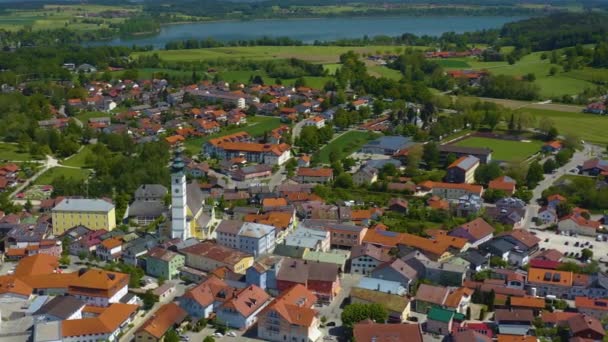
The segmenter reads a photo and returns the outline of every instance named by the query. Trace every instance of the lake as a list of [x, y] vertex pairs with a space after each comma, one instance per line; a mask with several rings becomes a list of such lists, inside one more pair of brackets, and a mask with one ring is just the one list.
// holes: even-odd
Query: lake
[[308, 43], [312, 43], [316, 40], [325, 41], [332, 41], [345, 38], [361, 38], [365, 35], [371, 37], [379, 35], [396, 36], [406, 33], [420, 35], [438, 36], [446, 32], [462, 32], [501, 27], [505, 23], [524, 19], [524, 17], [484, 16], [427, 16], [423, 17], [402, 16], [398, 17], [375, 17], [292, 19], [268, 20], [236, 21], [222, 21], [202, 23], [188, 23], [163, 26], [158, 35], [137, 37], [127, 39], [121, 38], [103, 42], [94, 42], [89, 45], [133, 45], [146, 46], [151, 45], [157, 48], [163, 48], [167, 42], [179, 40], [194, 39], [200, 40], [211, 37], [219, 41], [242, 40], [249, 40], [265, 36], [276, 37], [288, 37]]

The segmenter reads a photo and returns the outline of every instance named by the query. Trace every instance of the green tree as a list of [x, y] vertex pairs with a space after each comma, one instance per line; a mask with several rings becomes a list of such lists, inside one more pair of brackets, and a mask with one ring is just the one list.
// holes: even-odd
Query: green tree
[[537, 162], [539, 161], [535, 161], [530, 164], [527, 175], [526, 176], [526, 181], [529, 188], [533, 188], [537, 186], [538, 183], [544, 179], [544, 175], [542, 166]]
[[167, 342], [179, 342], [180, 340], [178, 333], [173, 329], [171, 328], [165, 333], [164, 337], [164, 341]]
[[341, 319], [345, 327], [350, 328], [356, 323], [360, 322], [366, 319], [370, 319], [376, 322], [380, 323], [384, 323], [388, 318], [388, 311], [381, 305], [376, 303], [370, 304], [353, 303], [345, 307], [341, 315]]
[[215, 342], [214, 336], [213, 338], [212, 336], [208, 336], [204, 338], [203, 341], [204, 342]]
[[426, 164], [428, 169], [436, 169], [439, 165], [440, 154], [436, 142], [430, 142], [425, 144], [423, 148], [422, 158]]
[[351, 174], [346, 173], [342, 173], [337, 177], [336, 178], [334, 182], [334, 186], [340, 188], [349, 189], [353, 187], [353, 182]]
[[481, 164], [475, 171], [475, 179], [479, 184], [487, 185], [490, 181], [499, 177], [503, 175], [503, 172], [498, 162], [493, 161], [487, 164]]
[[585, 248], [583, 250], [582, 248], [581, 255], [582, 259], [587, 260], [589, 260], [593, 258], [593, 251], [589, 249]]
[[553, 172], [558, 166], [554, 159], [552, 158], [548, 158], [543, 165], [543, 170], [545, 174], [549, 174]]

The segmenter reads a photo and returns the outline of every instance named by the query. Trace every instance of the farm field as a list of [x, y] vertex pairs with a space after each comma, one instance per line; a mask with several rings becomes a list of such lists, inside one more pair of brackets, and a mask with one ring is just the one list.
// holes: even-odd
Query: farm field
[[237, 127], [222, 131], [218, 133], [204, 137], [192, 138], [186, 139], [184, 146], [186, 150], [194, 155], [200, 154], [202, 145], [210, 139], [239, 132], [244, 131], [253, 136], [261, 136], [266, 132], [278, 127], [280, 124], [280, 119], [275, 117], [269, 117], [257, 116], [255, 117], [249, 117], [248, 122], [246, 127]]
[[529, 108], [519, 109], [535, 116], [538, 121], [542, 117], [549, 117], [555, 124], [555, 126], [560, 134], [574, 135], [588, 142], [603, 144], [608, 144], [608, 134], [606, 133], [608, 129], [608, 117], [585, 113], [567, 112]]
[[353, 47], [329, 46], [252, 46], [250, 47], [228, 47], [180, 50], [172, 50], [141, 52], [134, 53], [132, 57], [148, 54], [158, 54], [161, 59], [171, 62], [186, 62], [221, 59], [236, 59], [259, 60], [297, 58], [312, 62], [328, 64], [334, 64], [338, 62], [340, 55], [351, 50], [361, 54], [366, 53], [376, 53], [376, 51], [394, 51], [397, 46], [375, 46]]
[[19, 145], [15, 144], [4, 143], [0, 143], [0, 160], [19, 161], [28, 161], [34, 158], [27, 152], [23, 152], [19, 150]]
[[40, 185], [47, 185], [52, 183], [56, 179], [64, 175], [66, 178], [73, 179], [80, 181], [85, 181], [89, 176], [91, 172], [85, 169], [77, 169], [61, 167], [55, 167], [50, 169], [40, 176], [33, 184]]
[[322, 163], [330, 163], [329, 157], [331, 152], [335, 149], [339, 152], [341, 157], [346, 157], [358, 150], [369, 141], [377, 137], [374, 133], [358, 131], [348, 131], [332, 141], [318, 152], [319, 161]]
[[534, 154], [540, 151], [543, 142], [537, 141], [524, 142], [478, 137], [470, 137], [453, 144], [457, 146], [470, 147], [488, 147], [493, 150], [492, 159], [502, 161], [522, 161]]

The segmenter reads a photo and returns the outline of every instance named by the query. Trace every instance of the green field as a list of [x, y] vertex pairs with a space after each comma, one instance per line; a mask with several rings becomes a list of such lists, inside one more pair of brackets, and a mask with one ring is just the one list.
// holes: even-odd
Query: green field
[[237, 127], [219, 132], [219, 133], [203, 137], [192, 138], [186, 139], [184, 145], [185, 149], [194, 155], [200, 154], [202, 145], [210, 139], [239, 132], [244, 131], [253, 136], [261, 136], [266, 132], [278, 127], [281, 123], [279, 118], [271, 117], [256, 116], [254, 117], [248, 117], [248, 122], [246, 127]]
[[582, 139], [591, 142], [602, 144], [608, 144], [608, 117], [584, 113], [566, 112], [528, 108], [524, 108], [519, 110], [527, 112], [536, 117], [537, 121], [542, 117], [548, 117], [554, 122], [555, 126], [560, 134], [571, 135], [577, 136]]
[[225, 59], [265, 60], [276, 59], [298, 58], [312, 62], [328, 64], [334, 64], [338, 62], [340, 55], [349, 51], [354, 51], [361, 54], [366, 53], [376, 53], [376, 51], [394, 51], [397, 46], [375, 46], [353, 47], [329, 46], [253, 46], [251, 47], [227, 47], [181, 50], [173, 50], [138, 52], [131, 55], [135, 57], [146, 54], [158, 54], [161, 59], [172, 62], [187, 62], [208, 60]]
[[[587, 88], [595, 87], [593, 81], [608, 80], [608, 69], [597, 69], [587, 68], [565, 72], [560, 65], [551, 64], [549, 59], [541, 60], [540, 57], [543, 52], [536, 52], [525, 56], [514, 64], [510, 66], [506, 61], [500, 62], [483, 62], [479, 61], [475, 58], [458, 58], [442, 60], [438, 61], [447, 69], [471, 69], [478, 70], [485, 69], [494, 74], [499, 74], [520, 77], [531, 73], [535, 75], [536, 79], [535, 83], [540, 87], [540, 95], [544, 98], [548, 98], [566, 95], [575, 95], [581, 92]], [[549, 76], [550, 68], [555, 67], [559, 70], [554, 76]]]
[[534, 154], [540, 151], [543, 142], [537, 141], [524, 142], [478, 137], [470, 137], [455, 143], [456, 146], [471, 147], [488, 147], [493, 150], [492, 159], [500, 161], [522, 161]]
[[372, 140], [378, 136], [377, 134], [369, 132], [353, 131], [348, 131], [332, 141], [318, 152], [319, 160], [322, 163], [330, 163], [329, 157], [331, 152], [335, 149], [340, 153], [341, 157], [345, 158], [354, 152], [358, 150], [369, 141]]
[[323, 65], [324, 69], [331, 75], [334, 75], [337, 70], [340, 69], [340, 68], [342, 64], [340, 63], [328, 63]]
[[400, 71], [388, 68], [389, 67], [377, 65], [379, 66], [371, 66], [367, 67], [368, 73], [373, 76], [378, 77], [383, 77], [394, 80], [398, 81], [402, 79], [404, 77], [403, 76]]
[[20, 151], [19, 147], [20, 146], [16, 144], [0, 143], [0, 160], [19, 161], [28, 161], [34, 159], [28, 152]]
[[86, 145], [76, 154], [72, 156], [68, 159], [65, 159], [62, 163], [62, 165], [74, 167], [85, 167], [86, 165], [86, 161], [87, 157], [93, 153], [90, 145]]
[[55, 167], [50, 169], [40, 176], [34, 183], [38, 185], [46, 185], [51, 184], [56, 179], [64, 175], [67, 178], [79, 181], [85, 181], [89, 177], [91, 172], [85, 169], [76, 169], [60, 167]]
[[94, 111], [83, 111], [85, 112], [81, 112], [74, 117], [81, 121], [83, 125], [87, 125], [89, 119], [94, 118], [105, 117], [109, 117], [110, 115], [109, 113]]

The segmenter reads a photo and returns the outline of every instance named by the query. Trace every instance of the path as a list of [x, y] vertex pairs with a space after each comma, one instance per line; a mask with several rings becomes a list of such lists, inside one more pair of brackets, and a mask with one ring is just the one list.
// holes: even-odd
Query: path
[[293, 143], [300, 135], [302, 130], [305, 125], [306, 120], [301, 120], [301, 121], [295, 124], [292, 131], [292, 137]]
[[580, 106], [555, 103], [545, 101], [541, 102], [534, 102], [504, 99], [482, 97], [478, 97], [479, 100], [496, 103], [504, 106], [511, 109], [519, 109], [524, 108], [541, 109], [558, 111], [567, 112], [571, 112], [582, 113], [584, 107]]
[[15, 188], [15, 189], [10, 195], [11, 198], [22, 191], [31, 184], [44, 173], [50, 169], [54, 167], [59, 166], [58, 160], [51, 156], [47, 154], [44, 165], [38, 172], [28, 179], [22, 184]]

